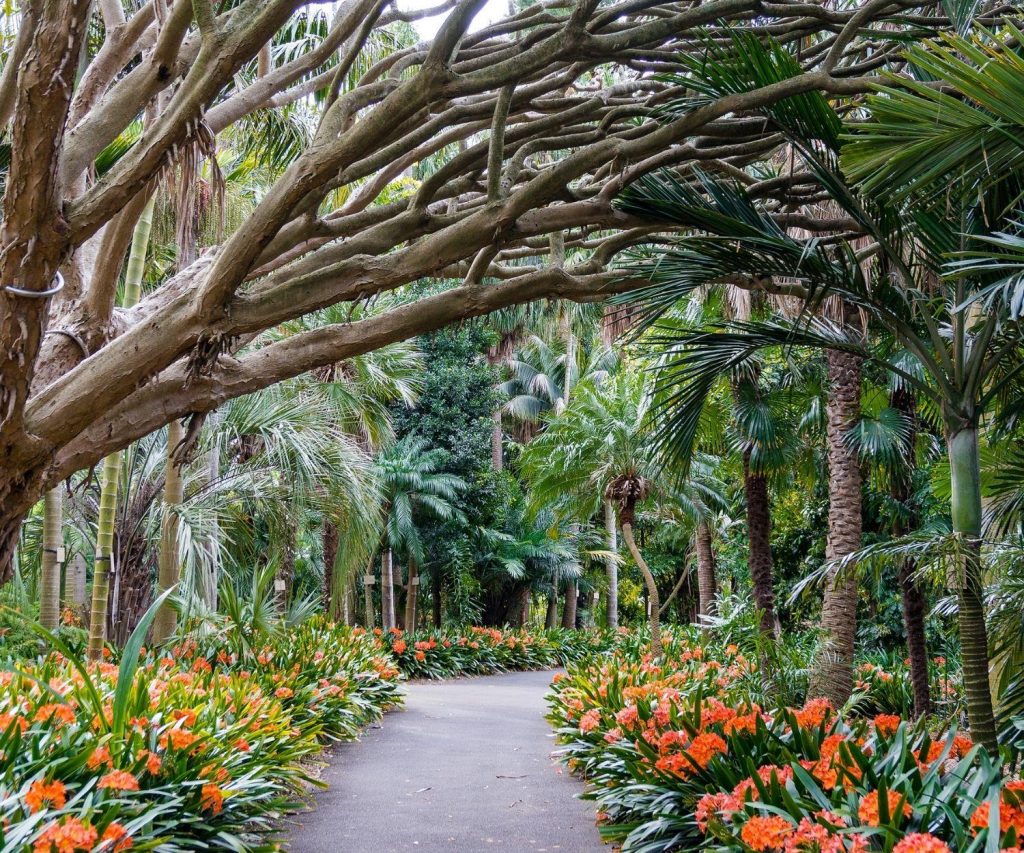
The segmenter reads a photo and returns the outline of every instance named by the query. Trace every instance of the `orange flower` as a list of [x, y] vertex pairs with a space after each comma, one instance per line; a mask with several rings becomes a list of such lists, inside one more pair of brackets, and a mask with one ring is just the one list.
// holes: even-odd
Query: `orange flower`
[[805, 703], [803, 710], [793, 711], [797, 724], [802, 728], [818, 728], [833, 711], [833, 707], [828, 699], [821, 697], [811, 699]]
[[136, 791], [140, 790], [138, 781], [134, 775], [127, 771], [121, 770], [115, 770], [108, 773], [101, 778], [98, 784], [98, 789], [108, 789], [116, 791]]
[[34, 717], [35, 722], [60, 722], [69, 724], [75, 721], [75, 714], [73, 708], [66, 704], [46, 704], [39, 707]]
[[175, 749], [187, 749], [193, 745], [197, 739], [196, 735], [186, 729], [172, 729], [160, 737], [159, 744], [162, 748], [166, 749], [168, 744]]
[[201, 795], [201, 808], [210, 812], [215, 815], [220, 814], [223, 808], [224, 796], [222, 791], [218, 785], [211, 783], [207, 783], [202, 786]]
[[794, 828], [788, 821], [779, 816], [755, 816], [750, 818], [743, 827], [740, 834], [743, 841], [755, 851], [761, 851], [782, 850], [787, 838], [793, 833]]
[[719, 735], [712, 733], [705, 733], [694, 738], [687, 751], [691, 759], [702, 768], [706, 767], [715, 755], [726, 752], [727, 744]]
[[401, 655], [405, 652], [407, 648], [407, 643], [403, 640], [399, 639], [393, 643], [392, 648], [395, 654]]
[[105, 843], [112, 846], [105, 848], [113, 853], [117, 853], [130, 849], [133, 845], [132, 839], [128, 834], [126, 829], [120, 824], [116, 822], [112, 822], [104, 832], [100, 839], [101, 843]]
[[705, 794], [698, 803], [694, 814], [697, 825], [701, 832], [706, 832], [710, 820], [719, 816], [729, 817], [741, 808], [740, 802], [732, 795], [725, 792]]
[[596, 729], [600, 723], [600, 710], [595, 708], [588, 711], [581, 717], [579, 726], [581, 733], [588, 733]]
[[97, 769], [102, 765], [111, 766], [111, 758], [109, 750], [107, 746], [103, 745], [94, 750], [87, 761], [87, 768], [93, 770]]
[[888, 737], [895, 733], [901, 722], [900, 716], [895, 715], [879, 714], [874, 719], [875, 730], [884, 737]]
[[[871, 791], [862, 798], [858, 811], [858, 816], [862, 822], [872, 826], [880, 826], [879, 799], [878, 791]], [[890, 822], [896, 817], [896, 810], [903, 796], [894, 790], [887, 791], [887, 803]], [[902, 813], [904, 817], [910, 816], [911, 812], [910, 804], [903, 802]]]
[[162, 768], [162, 761], [156, 753], [149, 751], [143, 751], [139, 757], [145, 757], [146, 763], [146, 770], [152, 775], [158, 775]]
[[66, 817], [62, 823], [55, 821], [48, 824], [35, 842], [33, 848], [33, 853], [51, 853], [55, 848], [58, 853], [74, 853], [74, 851], [92, 851], [98, 836], [96, 829], [85, 824], [76, 817]]
[[33, 782], [25, 795], [25, 801], [31, 813], [35, 813], [46, 807], [51, 807], [57, 809], [63, 808], [66, 802], [66, 789], [64, 784], [57, 780], [48, 783], [41, 779]]
[[416, 651], [414, 656], [416, 660], [420, 662], [424, 662], [426, 658], [425, 651]]
[[905, 836], [893, 849], [893, 853], [950, 853], [950, 849], [947, 844], [940, 839], [929, 833], [913, 833]]
[[251, 748], [250, 744], [248, 742], [245, 738], [239, 737], [233, 745], [236, 750], [244, 752], [249, 752]]
[[287, 687], [281, 687], [275, 689], [275, 696], [280, 699], [285, 699], [290, 698], [294, 695], [294, 691]]

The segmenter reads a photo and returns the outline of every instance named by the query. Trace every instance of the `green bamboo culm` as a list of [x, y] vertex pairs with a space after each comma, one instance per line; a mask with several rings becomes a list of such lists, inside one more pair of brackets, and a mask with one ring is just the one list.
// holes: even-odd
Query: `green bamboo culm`
[[[168, 424], [167, 451], [164, 496], [164, 506], [161, 529], [158, 570], [158, 596], [174, 586], [180, 581], [180, 565], [178, 555], [178, 518], [173, 508], [183, 501], [184, 484], [181, 469], [174, 461], [174, 451], [185, 435], [181, 420], [174, 419]], [[155, 644], [163, 644], [173, 635], [176, 625], [176, 612], [169, 600], [164, 600], [156, 615], [153, 625], [153, 639]]]
[[60, 485], [46, 492], [44, 497], [43, 514], [43, 551], [41, 559], [40, 594], [40, 625], [50, 631], [57, 630], [59, 620], [61, 567], [59, 559], [59, 549], [63, 546], [62, 531], [62, 495]]
[[[104, 458], [101, 477], [101, 489], [90, 616], [88, 654], [91, 660], [101, 659], [105, 643], [110, 574], [118, 493], [123, 455], [119, 452]], [[146, 256], [151, 232], [155, 202], [155, 195], [147, 204], [135, 227], [125, 274], [122, 302], [122, 307], [131, 307], [139, 301]]]
[[951, 517], [953, 530], [962, 537], [962, 558], [957, 586], [959, 625], [963, 664], [963, 674], [971, 736], [994, 755], [998, 754], [989, 672], [987, 630], [984, 606], [984, 583], [980, 549], [982, 525], [981, 482], [977, 427], [972, 426], [949, 431], [948, 450], [951, 474]]

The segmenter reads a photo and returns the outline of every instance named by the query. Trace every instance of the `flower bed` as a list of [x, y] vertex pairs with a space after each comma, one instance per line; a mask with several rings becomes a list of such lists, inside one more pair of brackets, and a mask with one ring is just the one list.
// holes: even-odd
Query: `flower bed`
[[[700, 645], [695, 634], [668, 639], [665, 666], [654, 666], [633, 647], [622, 646], [612, 656], [581, 663], [552, 686], [550, 719], [557, 729], [567, 763], [589, 779], [588, 796], [597, 802], [604, 836], [622, 843], [624, 851], [658, 851], [701, 848], [783, 853], [833, 853], [874, 850], [901, 853], [1015, 849], [1024, 830], [1024, 782], [1001, 785], [999, 766], [955, 729], [938, 733], [890, 714], [841, 721], [825, 700], [811, 700], [802, 707], [769, 711], [758, 705], [760, 678], [756, 665], [732, 646]], [[864, 686], [881, 679], [865, 670]]]
[[0, 676], [0, 849], [35, 853], [140, 850], [269, 849], [265, 839], [275, 815], [294, 805], [295, 796], [310, 779], [303, 764], [328, 739], [353, 739], [361, 728], [399, 700], [397, 669], [375, 642], [314, 619], [270, 644], [248, 649], [237, 639], [212, 638], [204, 644], [189, 642], [163, 657], [143, 656], [135, 678], [119, 678], [119, 668], [107, 663], [85, 667], [56, 654]]
[[533, 670], [565, 665], [611, 648], [619, 635], [606, 631], [577, 631], [556, 629], [539, 632], [472, 627], [458, 633], [438, 631], [407, 634], [396, 628], [384, 634], [378, 628], [374, 633], [394, 656], [402, 673], [410, 678], [440, 679], [469, 675], [480, 675], [511, 671]]

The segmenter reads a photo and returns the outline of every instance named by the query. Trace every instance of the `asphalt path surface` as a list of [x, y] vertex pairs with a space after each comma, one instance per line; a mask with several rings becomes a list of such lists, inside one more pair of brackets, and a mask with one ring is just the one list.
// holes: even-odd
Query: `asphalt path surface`
[[316, 794], [316, 807], [295, 817], [285, 836], [290, 853], [391, 853], [395, 851], [546, 851], [562, 853], [612, 852], [602, 843], [596, 829], [594, 804], [576, 798], [583, 786], [550, 757], [556, 743], [544, 718], [544, 697], [552, 672], [527, 672], [440, 682], [419, 682], [408, 685], [405, 709], [387, 714], [382, 724], [365, 732], [360, 742], [337, 746], [323, 777], [330, 788]]

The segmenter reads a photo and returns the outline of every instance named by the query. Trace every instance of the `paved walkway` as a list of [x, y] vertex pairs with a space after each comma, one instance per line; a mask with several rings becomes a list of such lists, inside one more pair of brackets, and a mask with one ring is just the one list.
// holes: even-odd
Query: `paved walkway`
[[610, 853], [611, 848], [602, 845], [594, 823], [594, 804], [576, 799], [583, 786], [549, 758], [555, 742], [543, 715], [551, 672], [529, 672], [435, 683], [409, 684], [405, 710], [387, 714], [381, 727], [367, 731], [360, 742], [338, 746], [323, 777], [330, 787], [316, 796], [316, 809], [295, 816], [293, 829], [286, 835], [291, 853], [390, 853], [401, 851], [545, 851], [564, 853]]

